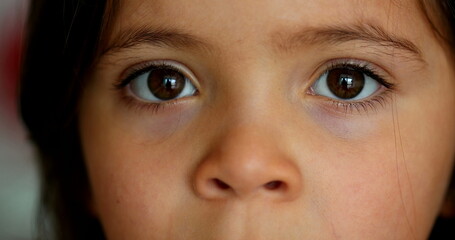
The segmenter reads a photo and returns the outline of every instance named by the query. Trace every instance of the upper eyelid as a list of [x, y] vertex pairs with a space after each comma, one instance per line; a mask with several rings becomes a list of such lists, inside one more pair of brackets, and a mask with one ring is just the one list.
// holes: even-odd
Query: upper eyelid
[[[344, 67], [350, 67], [356, 69], [354, 70], [359, 70], [364, 72], [364, 74], [368, 75], [376, 80], [385, 80], [389, 77], [384, 76], [384, 74], [380, 73], [378, 67], [372, 65], [368, 63], [352, 63], [342, 62], [340, 63], [331, 63], [331, 67], [330, 65], [327, 69], [327, 71], [330, 70], [337, 68]], [[371, 74], [375, 76], [373, 76], [369, 75]]]
[[316, 81], [323, 74], [327, 71], [333, 69], [334, 67], [347, 66], [352, 66], [356, 67], [359, 66], [368, 69], [372, 71], [384, 80], [390, 82], [394, 77], [389, 71], [380, 65], [373, 63], [369, 61], [355, 58], [337, 58], [335, 59], [331, 59], [322, 63], [317, 66], [315, 70], [311, 75], [313, 80], [312, 82]]
[[114, 86], [121, 87], [134, 79], [135, 74], [136, 77], [146, 73], [154, 66], [158, 66], [158, 67], [162, 66], [171, 68], [181, 73], [194, 85], [196, 89], [200, 90], [200, 85], [198, 80], [196, 76], [192, 70], [183, 64], [173, 60], [161, 59], [163, 60], [155, 60], [145, 61], [134, 65], [128, 68], [121, 74], [120, 79]]

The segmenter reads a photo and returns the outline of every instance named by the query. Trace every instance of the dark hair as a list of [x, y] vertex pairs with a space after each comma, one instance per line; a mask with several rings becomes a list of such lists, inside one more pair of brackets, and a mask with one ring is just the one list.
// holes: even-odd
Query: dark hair
[[[28, 128], [30, 136], [39, 151], [39, 163], [41, 174], [41, 208], [39, 214], [40, 234], [43, 238], [72, 239], [104, 239], [103, 234], [97, 219], [90, 214], [87, 205], [90, 191], [82, 156], [77, 127], [77, 102], [83, 85], [81, 81], [95, 59], [105, 22], [107, 0], [33, 0], [30, 6], [26, 37], [25, 41], [20, 91], [20, 108], [24, 123]], [[50, 235], [46, 233], [46, 229], [51, 229]]]
[[[99, 222], [91, 213], [89, 209], [90, 188], [83, 160], [77, 125], [77, 112], [79, 95], [83, 87], [84, 76], [89, 72], [99, 53], [105, 31], [114, 10], [115, 0], [31, 0], [24, 50], [20, 91], [20, 110], [25, 124], [28, 128], [31, 139], [36, 145], [39, 153], [39, 164], [41, 172], [41, 207], [39, 218], [43, 238], [52, 237], [59, 239], [105, 239]], [[455, 2], [451, 0], [441, 0], [437, 4], [440, 20], [449, 26], [443, 30], [436, 28], [449, 46], [455, 49]], [[49, 223], [53, 232], [46, 237], [46, 227]]]
[[455, 58], [455, 0], [420, 0], [419, 3], [422, 11], [427, 19], [430, 26], [433, 30], [437, 38], [439, 39], [451, 49], [452, 56]]

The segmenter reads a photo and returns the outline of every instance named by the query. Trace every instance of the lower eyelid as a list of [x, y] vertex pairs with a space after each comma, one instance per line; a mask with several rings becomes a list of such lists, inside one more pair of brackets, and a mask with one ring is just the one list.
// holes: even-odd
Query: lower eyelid
[[385, 108], [391, 103], [393, 91], [389, 89], [384, 89], [381, 93], [361, 101], [340, 101], [326, 98], [322, 96], [321, 97], [326, 99], [321, 100], [323, 108], [330, 112], [334, 114], [342, 114], [341, 117], [345, 117], [347, 115], [352, 115], [365, 114], [376, 113]]
[[121, 103], [127, 107], [127, 109], [135, 111], [142, 114], [143, 113], [158, 114], [163, 112], [167, 112], [171, 113], [174, 111], [178, 111], [177, 108], [184, 106], [187, 102], [191, 101], [190, 98], [182, 98], [177, 100], [173, 100], [165, 102], [155, 103], [142, 101], [133, 96], [129, 95], [121, 95], [120, 97]]

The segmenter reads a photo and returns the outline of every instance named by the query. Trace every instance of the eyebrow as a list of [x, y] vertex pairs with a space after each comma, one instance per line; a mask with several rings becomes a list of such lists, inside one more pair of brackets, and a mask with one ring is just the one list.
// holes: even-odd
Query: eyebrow
[[363, 23], [363, 24], [340, 26], [332, 26], [308, 28], [302, 30], [283, 38], [279, 32], [272, 41], [281, 51], [291, 51], [304, 45], [326, 45], [331, 44], [333, 45], [356, 41], [361, 41], [376, 47], [389, 48], [396, 50], [403, 51], [409, 54], [414, 61], [424, 62], [420, 49], [411, 41], [403, 37], [397, 36], [384, 30], [383, 28], [377, 25]]
[[213, 50], [213, 46], [193, 35], [177, 29], [157, 28], [140, 27], [136, 29], [129, 29], [118, 34], [107, 46], [102, 52], [102, 55], [136, 47], [144, 44], [162, 48], [165, 47], [180, 49], [198, 49], [210, 52]]
[[[425, 63], [420, 50], [413, 42], [407, 39], [387, 32], [381, 26], [370, 24], [363, 24], [352, 25], [328, 26], [307, 28], [291, 34], [280, 31], [272, 35], [272, 45], [276, 46], [279, 50], [288, 52], [306, 45], [332, 45], [346, 43], [356, 41], [361, 41], [370, 44], [373, 46], [403, 51], [410, 54], [412, 60]], [[209, 43], [191, 34], [178, 29], [168, 28], [159, 28], [141, 27], [136, 29], [129, 29], [122, 32], [109, 43], [102, 53], [102, 55], [136, 47], [144, 44], [162, 48], [166, 47], [180, 49], [197, 49], [213, 53], [215, 47]]]

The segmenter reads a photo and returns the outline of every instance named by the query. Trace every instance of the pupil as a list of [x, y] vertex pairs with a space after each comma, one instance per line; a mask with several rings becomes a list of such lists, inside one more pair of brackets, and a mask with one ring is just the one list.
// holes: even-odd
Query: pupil
[[170, 100], [175, 98], [179, 96], [183, 90], [185, 85], [186, 81], [185, 77], [180, 73], [174, 70], [170, 69], [156, 69], [151, 71], [148, 77], [148, 86], [153, 95], [158, 98], [162, 100]]
[[363, 88], [365, 84], [365, 78], [363, 73], [359, 71], [351, 69], [343, 68], [337, 68], [329, 71], [327, 78], [327, 84], [331, 92], [336, 96], [342, 99], [351, 99], [359, 95]]

